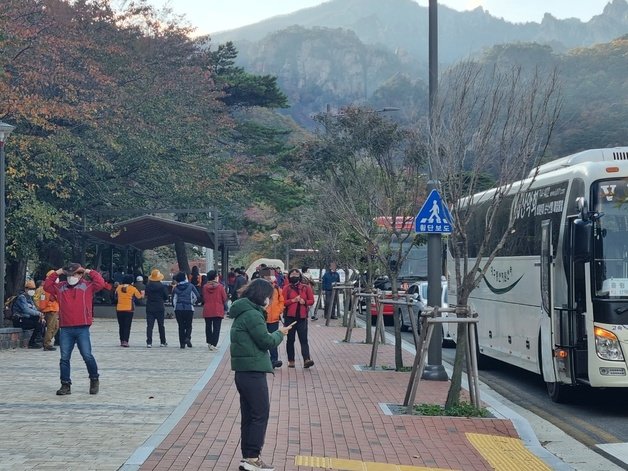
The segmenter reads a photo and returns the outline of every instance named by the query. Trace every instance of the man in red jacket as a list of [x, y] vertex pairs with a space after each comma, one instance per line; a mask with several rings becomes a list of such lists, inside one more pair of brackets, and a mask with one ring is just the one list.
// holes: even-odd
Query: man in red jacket
[[[72, 263], [49, 274], [44, 283], [44, 290], [56, 296], [59, 304], [59, 317], [60, 371], [61, 387], [55, 394], [60, 395], [71, 395], [70, 358], [76, 343], [87, 368], [90, 380], [89, 394], [97, 394], [99, 389], [99, 376], [97, 364], [91, 350], [91, 341], [89, 329], [93, 319], [93, 295], [102, 289], [106, 284], [102, 276], [96, 271], [83, 268], [79, 263]], [[66, 275], [66, 281], [61, 281], [57, 278], [61, 275]], [[88, 275], [89, 279], [83, 276]]]

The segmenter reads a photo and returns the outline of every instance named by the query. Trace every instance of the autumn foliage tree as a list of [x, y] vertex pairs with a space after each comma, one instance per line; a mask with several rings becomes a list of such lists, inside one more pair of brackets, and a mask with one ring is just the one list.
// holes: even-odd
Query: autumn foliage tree
[[[128, 3], [123, 11], [114, 11], [108, 0], [4, 0], [0, 4], [0, 119], [17, 126], [7, 145], [7, 253], [9, 281], [23, 279], [26, 259], [38, 257], [45, 266], [57, 266], [72, 253], [73, 259], [84, 255], [82, 230], [115, 222], [109, 214], [114, 209], [152, 209], [168, 207], [230, 206], [232, 202], [247, 198], [246, 178], [260, 166], [247, 156], [251, 149], [238, 144], [233, 132], [237, 126], [228, 97], [238, 96], [242, 83], [258, 92], [258, 103], [266, 94], [272, 97], [263, 104], [270, 106], [282, 99], [271, 78], [264, 77], [261, 88], [254, 88], [255, 78], [238, 69], [228, 81], [217, 77], [214, 54], [190, 37], [190, 30], [171, 17], [157, 11], [144, 0]], [[8, 293], [16, 288], [9, 283]]]

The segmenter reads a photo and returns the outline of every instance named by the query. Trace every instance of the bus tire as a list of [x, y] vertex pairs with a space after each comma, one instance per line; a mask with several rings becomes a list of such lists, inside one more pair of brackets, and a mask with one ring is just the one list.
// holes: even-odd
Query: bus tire
[[570, 395], [572, 387], [558, 382], [545, 382], [548, 394], [548, 395], [553, 402], [560, 403], [565, 403], [569, 401]]
[[540, 335], [539, 333], [539, 345], [538, 350], [539, 368], [541, 375], [545, 383], [548, 395], [553, 402], [558, 403], [563, 403], [568, 402], [572, 390], [571, 386], [566, 385], [558, 382], [550, 382], [546, 381], [543, 373], [542, 360], [542, 355]]

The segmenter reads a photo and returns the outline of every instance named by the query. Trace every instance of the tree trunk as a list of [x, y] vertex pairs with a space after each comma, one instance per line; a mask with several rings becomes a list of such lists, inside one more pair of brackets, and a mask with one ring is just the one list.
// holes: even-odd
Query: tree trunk
[[5, 297], [16, 295], [24, 286], [26, 271], [26, 260], [8, 261], [6, 268], [6, 290]]
[[[395, 370], [400, 371], [403, 367], [402, 347], [401, 326], [399, 315], [399, 311], [393, 304], [393, 319], [394, 325], [395, 347]], [[390, 276], [391, 280], [392, 298], [397, 300], [398, 296], [398, 284], [397, 273], [393, 272]]]
[[445, 405], [445, 409], [447, 410], [458, 405], [460, 401], [461, 384], [467, 340], [465, 334], [465, 324], [459, 323], [457, 327], [457, 333], [456, 350], [450, 386]]
[[182, 239], [177, 239], [175, 242], [175, 251], [179, 268], [179, 270], [184, 272], [190, 275], [191, 271], [189, 264], [185, 243]]
[[[459, 323], [457, 329], [456, 350], [450, 386], [447, 397], [445, 407], [446, 410], [456, 406], [460, 403], [460, 397], [462, 376], [467, 345], [467, 339], [465, 335], [465, 329], [464, 324]], [[468, 295], [465, 294], [466, 290], [461, 290], [457, 303], [460, 306], [466, 306], [468, 301]]]

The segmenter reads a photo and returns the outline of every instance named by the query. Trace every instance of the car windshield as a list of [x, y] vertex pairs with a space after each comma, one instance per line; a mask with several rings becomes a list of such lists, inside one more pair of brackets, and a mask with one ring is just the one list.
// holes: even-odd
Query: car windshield
[[603, 215], [595, 221], [593, 241], [595, 288], [596, 296], [612, 299], [628, 298], [628, 179], [623, 179], [619, 180], [605, 180], [594, 183], [592, 187], [592, 209]]

